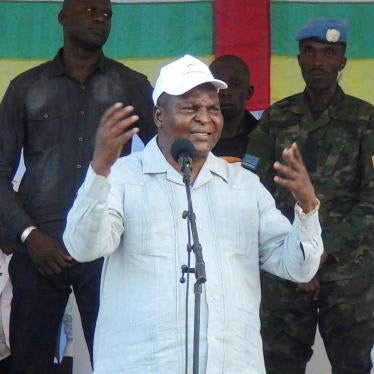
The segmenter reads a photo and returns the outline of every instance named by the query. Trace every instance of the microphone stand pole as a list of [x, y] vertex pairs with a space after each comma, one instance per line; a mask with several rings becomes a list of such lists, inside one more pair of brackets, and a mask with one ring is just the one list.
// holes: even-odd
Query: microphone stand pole
[[196, 217], [193, 211], [191, 194], [190, 177], [191, 170], [189, 168], [181, 167], [184, 175], [183, 180], [185, 184], [188, 204], [188, 211], [183, 214], [183, 217], [188, 219], [190, 225], [193, 241], [192, 249], [195, 255], [195, 269], [186, 269], [183, 271], [188, 272], [195, 273], [196, 282], [194, 286], [195, 301], [194, 310], [194, 330], [193, 353], [193, 374], [198, 374], [199, 370], [199, 350], [200, 328], [200, 310], [201, 302], [202, 284], [206, 282], [206, 278], [205, 265], [202, 254], [202, 247], [199, 241], [196, 223]]

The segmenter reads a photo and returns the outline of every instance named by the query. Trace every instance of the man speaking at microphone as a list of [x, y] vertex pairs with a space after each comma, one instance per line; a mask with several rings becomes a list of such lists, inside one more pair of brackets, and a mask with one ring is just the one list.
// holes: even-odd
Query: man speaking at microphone
[[[101, 288], [101, 302], [95, 334], [94, 353], [94, 369], [96, 374], [125, 373], [183, 374], [185, 369], [185, 300], [186, 284], [180, 283], [181, 267], [187, 260], [188, 231], [182, 214], [188, 207], [181, 167], [171, 154], [172, 145], [180, 138], [190, 140], [194, 149], [190, 182], [196, 222], [205, 261], [207, 278], [201, 298], [200, 373], [249, 374], [265, 374], [259, 319], [260, 291], [259, 268], [296, 282], [306, 282], [316, 274], [323, 249], [318, 213], [319, 204], [296, 144], [283, 151], [284, 164], [277, 163], [273, 166], [277, 172], [275, 182], [288, 189], [297, 199], [295, 220], [292, 225], [275, 207], [274, 200], [255, 175], [236, 164], [230, 164], [210, 153], [220, 136], [223, 123], [217, 91], [227, 87], [224, 82], [214, 79], [207, 66], [193, 57], [187, 55], [162, 68], [153, 92], [154, 118], [159, 134], [140, 152], [118, 159], [122, 147], [138, 130], [135, 126], [138, 119], [135, 108], [116, 104], [104, 114], [98, 130], [93, 160], [68, 218], [64, 241], [71, 255], [79, 261], [90, 261], [101, 256], [105, 257]], [[193, 327], [193, 297], [189, 298], [189, 327]], [[192, 329], [189, 334], [188, 349], [192, 363]]]

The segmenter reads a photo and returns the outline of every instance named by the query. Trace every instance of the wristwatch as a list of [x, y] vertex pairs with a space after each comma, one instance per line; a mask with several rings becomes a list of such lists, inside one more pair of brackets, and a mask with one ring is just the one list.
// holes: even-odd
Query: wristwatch
[[35, 230], [38, 228], [35, 226], [30, 226], [26, 228], [22, 233], [20, 238], [22, 243], [24, 243], [25, 242], [27, 238], [33, 230]]

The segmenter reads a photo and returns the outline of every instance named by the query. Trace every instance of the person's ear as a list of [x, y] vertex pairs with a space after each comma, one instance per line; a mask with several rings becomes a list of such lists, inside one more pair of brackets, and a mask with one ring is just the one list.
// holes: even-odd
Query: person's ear
[[64, 26], [65, 22], [65, 15], [66, 17], [65, 12], [63, 8], [59, 13], [58, 16], [58, 20], [61, 25]]
[[339, 71], [343, 70], [344, 69], [346, 65], [347, 59], [346, 57], [343, 57], [342, 61], [339, 67]]
[[301, 66], [300, 61], [300, 57], [301, 57], [299, 53], [297, 56], [298, 63], [300, 67]]
[[162, 127], [162, 110], [160, 106], [156, 105], [155, 105], [153, 109], [153, 116], [156, 127], [159, 129]]
[[254, 92], [254, 86], [250, 84], [248, 87], [246, 98], [246, 100], [248, 100], [253, 96]]

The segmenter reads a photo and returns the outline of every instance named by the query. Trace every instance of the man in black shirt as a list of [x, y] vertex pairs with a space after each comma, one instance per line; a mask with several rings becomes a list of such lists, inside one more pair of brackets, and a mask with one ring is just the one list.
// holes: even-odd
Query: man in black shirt
[[221, 156], [225, 158], [229, 161], [240, 161], [244, 156], [249, 139], [250, 132], [257, 126], [257, 120], [246, 108], [247, 101], [253, 96], [254, 88], [250, 82], [250, 72], [246, 63], [238, 57], [233, 55], [223, 55], [214, 60], [209, 67], [215, 78], [220, 79], [228, 84], [228, 88], [224, 90], [220, 90], [219, 95], [221, 109], [224, 119], [224, 125], [220, 139], [212, 151], [217, 156]]
[[[10, 272], [14, 293], [11, 316], [10, 339], [13, 362], [13, 373], [51, 373], [59, 326], [72, 285], [74, 290], [89, 351], [92, 357], [93, 334], [98, 310], [101, 261], [82, 264], [73, 261], [65, 249], [62, 239], [66, 217], [92, 158], [97, 126], [104, 111], [116, 102], [132, 105], [139, 118], [140, 136], [145, 143], [156, 133], [152, 113], [151, 86], [146, 77], [103, 55], [102, 48], [109, 35], [111, 24], [112, 5], [109, 0], [65, 0], [58, 19], [64, 30], [64, 46], [54, 59], [22, 74], [12, 81], [0, 105], [0, 219], [5, 224], [10, 240], [19, 243], [10, 265]], [[11, 183], [19, 162], [23, 148], [26, 171], [17, 194], [13, 192]], [[122, 150], [122, 154], [129, 154], [130, 146]]]

